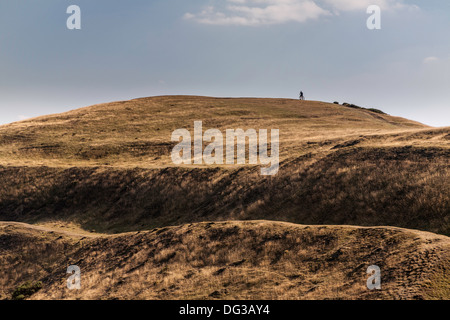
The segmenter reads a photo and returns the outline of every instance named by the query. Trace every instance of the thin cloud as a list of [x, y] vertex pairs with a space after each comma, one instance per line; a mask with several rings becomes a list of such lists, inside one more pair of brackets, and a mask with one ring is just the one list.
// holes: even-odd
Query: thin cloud
[[413, 9], [418, 9], [418, 6], [414, 5], [405, 4], [403, 0], [323, 0], [319, 2], [321, 2], [325, 5], [333, 8], [335, 12], [354, 11], [359, 10], [363, 10], [367, 9], [371, 5], [377, 5], [383, 10]]
[[219, 11], [213, 6], [206, 7], [204, 10], [197, 14], [185, 13], [184, 19], [193, 20], [199, 23], [214, 25], [230, 25], [253, 26], [280, 24], [290, 22], [297, 22], [301, 23], [310, 20], [314, 20], [323, 16], [332, 15], [329, 11], [323, 9], [317, 5], [314, 1], [308, 0], [269, 0], [265, 1], [259, 0], [228, 0], [229, 5], [223, 11]]
[[431, 57], [426, 57], [423, 61], [423, 63], [428, 64], [434, 63], [440, 60], [438, 59], [440, 58], [438, 58], [434, 56], [429, 56]]
[[219, 9], [215, 6], [210, 6], [206, 7], [200, 12], [195, 14], [187, 12], [184, 16], [185, 19], [195, 21], [202, 24], [214, 25], [235, 26], [256, 26], [281, 24], [291, 22], [303, 23], [312, 20], [316, 20], [323, 17], [333, 15], [338, 15], [342, 12], [360, 10], [364, 10], [371, 5], [378, 5], [384, 10], [393, 10], [409, 8], [417, 9], [417, 6], [404, 4], [403, 0], [225, 0], [225, 8]]

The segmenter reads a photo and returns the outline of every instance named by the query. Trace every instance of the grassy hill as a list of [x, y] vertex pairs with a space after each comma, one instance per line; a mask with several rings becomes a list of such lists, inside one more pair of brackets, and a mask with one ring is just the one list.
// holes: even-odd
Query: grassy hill
[[[186, 96], [165, 96], [101, 104], [60, 114], [45, 116], [0, 126], [0, 221], [24, 222], [31, 225], [0, 223], [0, 273], [5, 274], [0, 285], [2, 298], [11, 298], [14, 290], [26, 281], [42, 281], [43, 287], [30, 298], [141, 298], [150, 299], [197, 298], [382, 299], [449, 298], [450, 172], [450, 128], [431, 128], [419, 123], [362, 108], [320, 102], [283, 99], [223, 98]], [[172, 149], [171, 132], [183, 127], [192, 132], [194, 122], [203, 120], [203, 129], [280, 129], [280, 170], [275, 176], [261, 176], [259, 165], [174, 165], [169, 157]], [[65, 269], [70, 262], [79, 264], [85, 276], [83, 291], [71, 294], [64, 289]], [[365, 268], [376, 263], [385, 270], [384, 289], [373, 293], [365, 288]]]
[[[26, 281], [32, 285], [41, 282], [43, 287], [32, 295], [31, 299], [257, 299], [441, 299], [450, 297], [450, 278], [448, 272], [450, 261], [450, 241], [448, 237], [434, 235], [430, 233], [393, 228], [370, 228], [331, 226], [307, 226], [265, 221], [248, 222], [216, 222], [193, 224], [111, 236], [86, 236], [43, 231], [16, 225], [0, 224], [0, 237], [4, 250], [0, 257], [0, 297], [11, 298]], [[71, 291], [66, 289], [67, 274], [65, 269], [72, 264], [78, 265], [82, 271], [82, 289]], [[366, 287], [367, 275], [366, 270], [373, 263], [382, 269], [382, 290], [369, 291]]]
[[[320, 102], [283, 99], [234, 99], [182, 96], [147, 98], [96, 105], [60, 114], [45, 116], [0, 126], [0, 163], [6, 165], [21, 165], [32, 166], [39, 165], [64, 167], [105, 165], [125, 167], [137, 167], [151, 168], [165, 166], [171, 166], [170, 151], [175, 143], [170, 141], [172, 132], [179, 128], [193, 129], [194, 120], [202, 120], [204, 129], [217, 128], [221, 130], [239, 128], [280, 129], [280, 154], [282, 159], [297, 157], [312, 152], [326, 151], [347, 140], [358, 139], [361, 146], [377, 143], [385, 143], [384, 137], [378, 134], [396, 133], [389, 139], [391, 146], [408, 137], [408, 131], [428, 128], [424, 125], [400, 118], [379, 114], [365, 110]], [[448, 134], [447, 130], [437, 133], [431, 130], [431, 135], [440, 140]], [[409, 137], [418, 143], [422, 141], [421, 137]]]
[[[112, 233], [137, 230], [209, 220], [233, 220], [268, 219], [310, 224], [388, 225], [425, 230], [450, 235], [450, 181], [449, 176], [450, 128], [435, 129], [405, 119], [329, 103], [280, 99], [234, 99], [180, 96], [147, 98], [97, 105], [61, 114], [46, 116], [10, 124], [0, 128], [0, 219], [37, 223], [55, 219], [78, 224], [84, 229]], [[280, 169], [277, 175], [270, 177], [261, 176], [256, 165], [215, 166], [197, 165], [175, 167], [170, 158], [170, 151], [175, 143], [170, 141], [172, 131], [178, 128], [187, 128], [192, 131], [194, 120], [203, 120], [203, 128], [218, 128], [223, 131], [228, 128], [280, 129]]]

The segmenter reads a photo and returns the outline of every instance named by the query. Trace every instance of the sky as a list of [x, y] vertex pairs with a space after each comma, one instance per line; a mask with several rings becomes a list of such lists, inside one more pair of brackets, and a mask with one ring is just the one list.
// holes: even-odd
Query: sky
[[[252, 97], [297, 98], [300, 90], [311, 100], [346, 102], [380, 109], [392, 115], [405, 117], [433, 126], [450, 126], [450, 1], [445, 0], [149, 0], [0, 0], [0, 125], [40, 115], [56, 113], [99, 103], [160, 95], [198, 95], [222, 97]], [[81, 30], [67, 29], [67, 7], [77, 5], [81, 10]], [[369, 5], [378, 5], [381, 10], [381, 29], [369, 30], [366, 23], [371, 14], [366, 11]]]

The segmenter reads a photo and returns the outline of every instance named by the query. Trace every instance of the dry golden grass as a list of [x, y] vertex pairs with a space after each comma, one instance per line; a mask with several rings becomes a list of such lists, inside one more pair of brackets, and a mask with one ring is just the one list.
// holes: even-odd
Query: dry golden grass
[[320, 102], [283, 99], [226, 99], [202, 97], [177, 96], [147, 98], [97, 105], [60, 114], [41, 117], [14, 123], [0, 127], [0, 164], [17, 166], [21, 165], [30, 166], [40, 165], [53, 166], [82, 166], [105, 165], [124, 167], [140, 167], [151, 168], [172, 165], [169, 153], [174, 143], [170, 141], [171, 134], [175, 129], [182, 128], [193, 130], [193, 121], [202, 120], [204, 129], [217, 128], [221, 130], [238, 128], [273, 129], [280, 129], [280, 154], [282, 159], [296, 157], [313, 152], [326, 151], [341, 142], [356, 138], [362, 140], [361, 145], [370, 144], [371, 140], [384, 143], [385, 134], [394, 133], [389, 138], [390, 143], [395, 144], [405, 138], [411, 142], [423, 143], [423, 135], [430, 134], [434, 139], [426, 144], [443, 145], [449, 146], [449, 140], [443, 138], [449, 130], [436, 131], [418, 123], [401, 118], [378, 114], [373, 112]]
[[[449, 128], [434, 129], [409, 120], [328, 103], [282, 99], [228, 99], [178, 96], [148, 98], [98, 105], [61, 114], [36, 118], [0, 127], [0, 214], [0, 219], [38, 223], [59, 220], [80, 225], [85, 229], [113, 233], [210, 220], [270, 219], [312, 224], [392, 225], [450, 234]], [[208, 128], [255, 128], [280, 129], [281, 169], [275, 177], [262, 177], [257, 166], [187, 166], [175, 168], [170, 159], [170, 150], [174, 144], [170, 139], [172, 130], [184, 127], [191, 129], [195, 120], [204, 120], [204, 131]]]
[[[32, 298], [159, 299], [195, 298], [375, 299], [449, 298], [448, 238], [416, 231], [381, 227], [375, 228], [344, 227], [337, 225], [394, 226], [450, 235], [450, 128], [431, 128], [409, 120], [328, 103], [282, 99], [234, 99], [178, 96], [146, 98], [100, 105], [0, 126], [0, 220], [20, 221], [35, 224], [34, 230], [22, 225], [3, 226], [0, 235], [0, 286], [4, 298], [10, 297], [11, 291], [24, 282], [42, 280], [45, 286]], [[197, 165], [174, 167], [170, 158], [172, 130], [180, 128], [192, 129], [195, 120], [203, 120], [203, 129], [280, 129], [280, 171], [275, 177], [260, 176], [259, 165], [215, 166]], [[79, 263], [84, 271], [84, 289], [76, 294], [64, 289], [65, 269], [69, 263]], [[380, 293], [365, 290], [366, 269], [369, 264], [378, 264], [386, 270], [385, 287]], [[139, 233], [103, 236], [92, 240], [89, 232], [111, 234], [134, 231]], [[260, 219], [301, 223], [310, 227], [274, 222], [241, 222]], [[311, 225], [336, 225], [323, 227]]]
[[[266, 221], [224, 222], [192, 224], [141, 232], [95, 238], [83, 238], [54, 232], [50, 233], [17, 226], [0, 225], [3, 252], [0, 256], [1, 294], [4, 299], [11, 298], [12, 291], [26, 281], [42, 281], [44, 287], [30, 298], [35, 299], [435, 299], [450, 298], [448, 288], [443, 287], [449, 280], [448, 269], [450, 265], [450, 240], [446, 237], [423, 232], [392, 228], [371, 228], [328, 226], [308, 226]], [[371, 291], [366, 288], [367, 267], [374, 264], [382, 269], [382, 290]], [[81, 267], [81, 290], [67, 290], [65, 269], [73, 263]]]
[[218, 168], [203, 169], [171, 168], [162, 169], [74, 168], [8, 167], [0, 168], [0, 179], [8, 183], [0, 185], [0, 205], [1, 219], [39, 223], [57, 220], [74, 223], [89, 231], [113, 233], [202, 221], [263, 219], [278, 220], [307, 224], [388, 225], [425, 230], [450, 235], [450, 184], [447, 155], [439, 151], [434, 151], [432, 160], [423, 157], [420, 151], [393, 149], [352, 149], [335, 153], [316, 161], [304, 157], [282, 164], [279, 174], [274, 177], [261, 177], [257, 168], [228, 169]]

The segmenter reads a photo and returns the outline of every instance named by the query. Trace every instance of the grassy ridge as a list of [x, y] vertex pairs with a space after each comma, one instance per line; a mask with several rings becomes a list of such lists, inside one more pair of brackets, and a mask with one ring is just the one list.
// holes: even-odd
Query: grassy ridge
[[171, 166], [170, 151], [175, 143], [171, 141], [171, 134], [175, 129], [184, 128], [193, 131], [194, 120], [202, 120], [204, 129], [215, 128], [222, 130], [242, 128], [267, 129], [280, 129], [280, 157], [284, 159], [327, 149], [353, 138], [370, 140], [372, 135], [392, 132], [399, 133], [428, 128], [424, 125], [404, 119], [385, 115], [380, 115], [367, 110], [353, 109], [343, 106], [319, 102], [282, 99], [228, 99], [180, 96], [147, 98], [99, 105], [80, 109], [61, 114], [46, 116], [14, 123], [0, 127], [0, 164], [6, 165], [43, 166], [90, 166], [101, 165], [135, 167], [160, 167]]
[[[99, 105], [65, 113], [37, 118], [0, 127], [0, 215], [0, 219], [24, 221], [35, 223], [56, 219], [77, 223], [84, 229], [112, 233], [209, 220], [230, 220], [269, 219], [311, 224], [389, 225], [424, 230], [450, 235], [450, 179], [449, 175], [450, 141], [450, 128], [434, 129], [403, 119], [333, 104], [282, 99], [226, 99], [199, 97], [156, 97]], [[170, 159], [172, 129], [185, 127], [191, 130], [194, 120], [204, 120], [204, 128], [280, 128], [280, 172], [274, 177], [260, 177], [258, 166], [196, 166], [174, 167]]]
[[[450, 297], [448, 268], [450, 263], [449, 238], [422, 232], [390, 228], [370, 228], [319, 226], [304, 226], [284, 223], [253, 221], [249, 222], [212, 222], [156, 229], [150, 231], [95, 238], [70, 237], [63, 234], [45, 232], [14, 226], [0, 225], [0, 233], [4, 250], [0, 258], [0, 295], [4, 298], [11, 298], [17, 288], [23, 287], [23, 283], [42, 283], [41, 288], [31, 299], [315, 299], [440, 299]], [[82, 290], [66, 290], [66, 267], [72, 264], [78, 265], [82, 271]], [[366, 289], [367, 266], [377, 264], [382, 270], [382, 290], [371, 291]]]
[[[0, 210], [3, 220], [13, 220], [35, 222], [57, 219], [75, 222], [85, 229], [111, 233], [146, 229], [158, 226], [171, 225], [208, 220], [230, 220], [267, 219], [312, 224], [388, 225], [425, 230], [450, 235], [449, 210], [450, 205], [449, 188], [448, 151], [433, 151], [433, 162], [424, 157], [423, 150], [406, 150], [406, 159], [402, 159], [402, 149], [369, 150], [365, 149], [352, 149], [332, 154], [314, 163], [308, 163], [309, 159], [300, 158], [283, 164], [279, 174], [274, 177], [261, 177], [257, 168], [225, 169], [221, 168], [201, 169], [177, 168], [155, 169], [70, 168], [0, 168], [0, 178], [8, 183], [0, 186]], [[414, 161], [412, 155], [415, 151], [417, 155]]]

